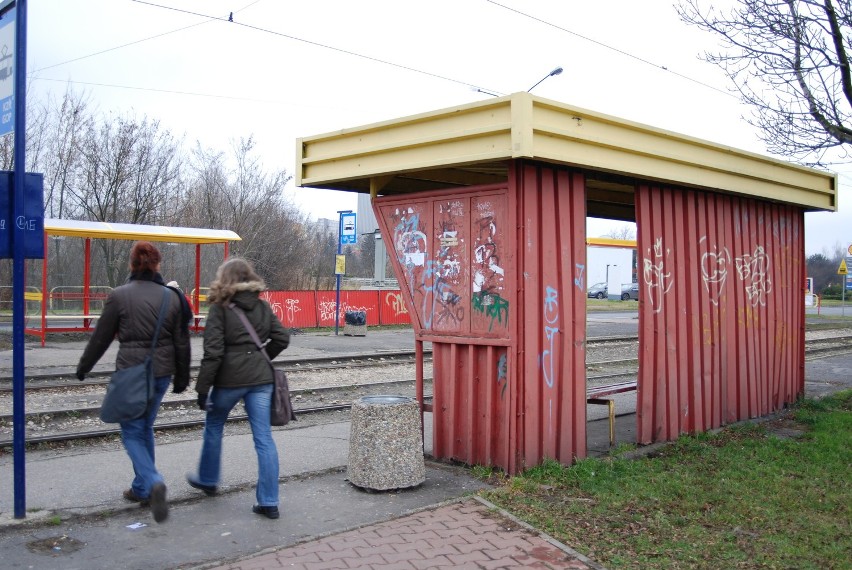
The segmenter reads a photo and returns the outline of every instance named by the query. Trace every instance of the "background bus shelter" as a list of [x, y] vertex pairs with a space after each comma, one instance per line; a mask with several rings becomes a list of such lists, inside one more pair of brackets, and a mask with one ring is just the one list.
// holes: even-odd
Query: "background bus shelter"
[[[670, 440], [685, 432], [698, 432], [773, 411], [797, 399], [804, 391], [804, 211], [836, 209], [837, 176], [523, 93], [298, 139], [296, 185], [372, 194], [373, 208], [415, 327], [417, 351], [429, 340], [433, 349], [433, 449], [436, 457], [499, 467], [512, 474], [549, 458], [568, 464], [586, 455], [586, 216], [636, 221], [639, 264], [639, 368], [637, 394], [637, 431], [639, 443]], [[422, 400], [422, 359], [418, 357], [418, 397]]]
[[[224, 244], [224, 258], [228, 258], [229, 242], [242, 240], [235, 232], [223, 230], [115, 223], [54, 219], [45, 219], [44, 254], [41, 276], [41, 292], [25, 292], [25, 300], [40, 302], [39, 327], [25, 327], [25, 333], [39, 337], [43, 347], [46, 334], [52, 332], [72, 332], [89, 331], [98, 315], [89, 313], [92, 299], [90, 276], [91, 268], [91, 239], [123, 240], [195, 244], [195, 258], [194, 287], [189, 297], [194, 314], [194, 329], [198, 332], [203, 316], [200, 312], [200, 304], [205, 298], [200, 293], [201, 259], [201, 246], [207, 244]], [[49, 297], [48, 288], [48, 247], [52, 236], [76, 237], [84, 239], [83, 280], [81, 298], [83, 311], [78, 315], [48, 315]]]

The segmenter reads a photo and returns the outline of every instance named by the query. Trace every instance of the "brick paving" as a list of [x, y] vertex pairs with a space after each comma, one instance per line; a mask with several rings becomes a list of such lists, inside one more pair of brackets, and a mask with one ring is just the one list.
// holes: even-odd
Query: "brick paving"
[[278, 569], [305, 570], [350, 569], [416, 570], [436, 568], [477, 569], [550, 569], [603, 570], [601, 566], [566, 547], [544, 537], [530, 528], [476, 500], [469, 499], [406, 516], [258, 555], [220, 567], [215, 570], [271, 570]]

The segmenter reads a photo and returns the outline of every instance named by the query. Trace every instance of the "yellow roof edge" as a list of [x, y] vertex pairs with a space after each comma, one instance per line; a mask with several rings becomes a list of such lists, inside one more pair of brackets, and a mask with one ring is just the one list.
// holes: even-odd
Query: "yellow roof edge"
[[586, 240], [587, 245], [591, 246], [610, 247], [631, 248], [635, 248], [637, 244], [635, 240], [628, 240], [609, 238], [598, 237], [598, 238], [591, 237]]
[[241, 236], [230, 230], [224, 230], [130, 224], [44, 218], [44, 230], [46, 235], [102, 239], [113, 239], [154, 241], [159, 242], [209, 244], [236, 241], [241, 241]]

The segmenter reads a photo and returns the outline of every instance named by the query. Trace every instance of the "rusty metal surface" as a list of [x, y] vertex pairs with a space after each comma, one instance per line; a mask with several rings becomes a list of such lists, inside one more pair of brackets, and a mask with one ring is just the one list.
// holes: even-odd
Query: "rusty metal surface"
[[640, 361], [637, 411], [640, 443], [670, 440], [685, 432], [701, 432], [730, 422], [765, 415], [795, 400], [804, 391], [804, 223], [802, 209], [743, 198], [640, 184], [636, 198], [640, 292]]
[[518, 163], [511, 168], [510, 185], [418, 194], [408, 198], [378, 198], [374, 205], [383, 232], [390, 237], [392, 260], [419, 339], [433, 342], [433, 374], [434, 452], [437, 457], [498, 466], [512, 473], [551, 457], [566, 463], [585, 455], [585, 193], [582, 175], [562, 169]]
[[[576, 172], [516, 161], [510, 179], [517, 189], [518, 262], [519, 314], [516, 329], [519, 346], [518, 378], [522, 385], [516, 390], [521, 418], [518, 448], [522, 465], [513, 465], [513, 470], [537, 464], [545, 458], [552, 458], [566, 464], [586, 456], [586, 382], [585, 359], [586, 317], [586, 256], [585, 229], [586, 199], [583, 174]], [[515, 376], [510, 372], [510, 384]]]
[[506, 271], [513, 269], [513, 255], [507, 201], [507, 189], [504, 185], [497, 187], [481, 187], [473, 190], [432, 192], [405, 199], [377, 198], [375, 208], [383, 232], [390, 237], [389, 254], [400, 281], [400, 286], [412, 312], [416, 330], [420, 334], [454, 337], [509, 338], [510, 289], [505, 287]]
[[[434, 453], [436, 457], [461, 460], [467, 463], [496, 465], [508, 469], [510, 458], [510, 425], [512, 398], [508, 391], [508, 363], [515, 288], [508, 285], [514, 281], [514, 217], [510, 215], [508, 188], [502, 185], [422, 194], [403, 199], [378, 198], [373, 204], [383, 234], [389, 237], [388, 251], [400, 283], [401, 295], [410, 313], [418, 341], [432, 341], [433, 373]], [[422, 384], [422, 372], [418, 372], [418, 385]]]

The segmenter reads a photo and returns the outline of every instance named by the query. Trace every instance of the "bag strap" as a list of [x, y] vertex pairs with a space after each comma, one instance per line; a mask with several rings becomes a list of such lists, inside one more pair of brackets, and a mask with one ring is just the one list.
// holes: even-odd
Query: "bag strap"
[[261, 353], [262, 353], [272, 367], [273, 364], [265, 349], [265, 343], [261, 342], [257, 333], [253, 326], [252, 326], [244, 312], [232, 302], [226, 306], [230, 309], [237, 315]]
[[169, 294], [169, 289], [164, 286], [163, 293], [163, 299], [158, 316], [158, 318], [153, 337], [149, 356], [152, 356], [155, 350], [159, 334], [170, 299]]

